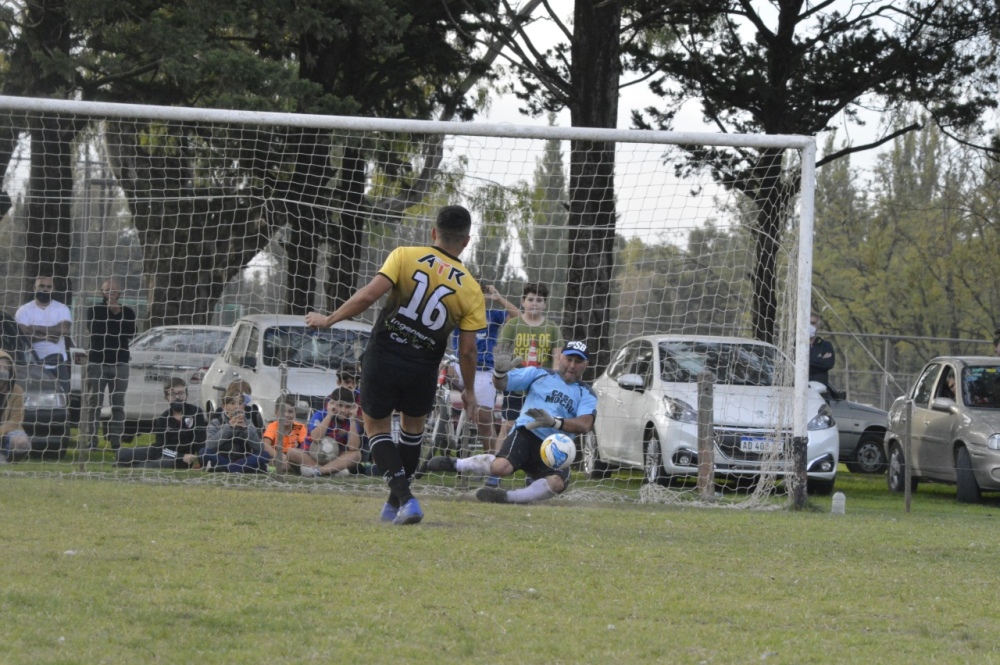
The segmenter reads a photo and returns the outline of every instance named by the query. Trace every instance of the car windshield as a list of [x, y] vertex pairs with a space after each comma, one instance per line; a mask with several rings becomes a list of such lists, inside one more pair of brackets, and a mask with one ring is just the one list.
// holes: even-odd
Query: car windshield
[[697, 341], [660, 341], [661, 369], [662, 381], [690, 383], [696, 382], [701, 373], [707, 371], [714, 375], [714, 382], [718, 384], [764, 386], [774, 385], [777, 350], [773, 347], [760, 344], [712, 343]]
[[265, 330], [263, 344], [263, 361], [265, 366], [277, 366], [285, 363], [290, 367], [300, 367], [331, 369], [336, 369], [344, 365], [354, 365], [358, 364], [368, 338], [368, 332], [333, 328], [320, 330], [298, 326], [276, 326]]
[[967, 405], [976, 407], [1000, 409], [1000, 367], [994, 366], [969, 366], [962, 370], [963, 401]]
[[167, 352], [174, 353], [220, 355], [230, 334], [230, 330], [222, 330], [184, 329], [177, 329], [154, 329], [132, 343], [130, 347], [132, 351]]

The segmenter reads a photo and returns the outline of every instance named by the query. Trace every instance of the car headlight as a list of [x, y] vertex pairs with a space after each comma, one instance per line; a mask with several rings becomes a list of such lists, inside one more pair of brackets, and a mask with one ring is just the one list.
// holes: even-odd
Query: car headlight
[[989, 437], [987, 443], [987, 447], [992, 450], [1000, 450], [1000, 434], [994, 434]]
[[808, 422], [807, 427], [808, 430], [820, 430], [835, 427], [836, 423], [829, 405], [823, 404], [816, 415]]
[[664, 396], [665, 412], [666, 416], [670, 419], [685, 423], [692, 423], [696, 424], [698, 420], [697, 415], [697, 411], [684, 401], [666, 396]]
[[67, 404], [66, 397], [63, 393], [32, 393], [24, 395], [24, 405], [26, 409], [38, 410], [43, 409], [52, 409], [65, 408]]

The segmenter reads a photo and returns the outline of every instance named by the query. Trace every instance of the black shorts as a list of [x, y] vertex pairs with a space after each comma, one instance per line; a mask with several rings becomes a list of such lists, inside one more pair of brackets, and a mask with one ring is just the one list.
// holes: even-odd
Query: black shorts
[[375, 419], [388, 418], [395, 410], [408, 416], [419, 417], [428, 414], [432, 409], [437, 389], [438, 365], [429, 365], [408, 363], [394, 356], [369, 351], [363, 356], [360, 387], [361, 393], [361, 408], [364, 414]]
[[565, 484], [569, 482], [570, 469], [554, 470], [543, 462], [540, 455], [540, 450], [542, 439], [529, 430], [523, 427], [517, 427], [509, 433], [496, 456], [507, 459], [515, 470], [523, 470], [527, 475], [535, 480], [553, 475], [560, 477]]

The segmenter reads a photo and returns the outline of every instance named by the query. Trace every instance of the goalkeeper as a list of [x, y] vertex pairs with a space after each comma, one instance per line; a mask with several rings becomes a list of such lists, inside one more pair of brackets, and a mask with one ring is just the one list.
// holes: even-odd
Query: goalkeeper
[[566, 344], [557, 360], [557, 368], [526, 367], [513, 369], [522, 359], [512, 357], [513, 345], [508, 342], [499, 342], [494, 350], [494, 384], [498, 390], [520, 390], [526, 393], [525, 401], [514, 428], [505, 439], [498, 454], [483, 454], [461, 459], [441, 456], [432, 458], [428, 463], [428, 471], [465, 473], [486, 476], [506, 477], [522, 469], [532, 481], [526, 488], [510, 491], [497, 487], [484, 486], [476, 491], [476, 498], [481, 501], [499, 503], [527, 503], [549, 499], [564, 491], [569, 477], [569, 469], [553, 470], [542, 461], [540, 451], [542, 441], [551, 434], [561, 431], [571, 435], [587, 433], [592, 427], [596, 413], [596, 397], [589, 386], [580, 382], [590, 360], [585, 342], [575, 341]]

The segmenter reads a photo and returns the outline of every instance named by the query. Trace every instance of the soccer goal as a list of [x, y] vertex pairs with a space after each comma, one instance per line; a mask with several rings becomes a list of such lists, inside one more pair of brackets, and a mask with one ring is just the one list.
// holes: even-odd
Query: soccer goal
[[[34, 447], [27, 461], [1, 466], [2, 473], [79, 473], [126, 479], [245, 484], [329, 490], [384, 489], [364, 453], [348, 472], [308, 480], [272, 461], [261, 473], [215, 473], [144, 463], [114, 450], [137, 449], [162, 460], [164, 435], [149, 431], [176, 400], [210, 412], [224, 408], [228, 388], [261, 433], [290, 404], [305, 425], [338, 385], [337, 369], [358, 363], [372, 316], [352, 327], [317, 336], [302, 329], [305, 312], [330, 311], [372, 278], [395, 246], [429, 243], [429, 229], [441, 205], [464, 204], [474, 215], [473, 239], [461, 258], [481, 284], [494, 287], [503, 300], [487, 300], [487, 309], [520, 308], [526, 285], [543, 286], [546, 322], [555, 324], [562, 342], [585, 341], [591, 360], [585, 379], [597, 395], [598, 411], [593, 432], [576, 437], [577, 453], [562, 500], [677, 501], [756, 505], [784, 489], [831, 492], [837, 465], [837, 433], [807, 381], [815, 148], [813, 138], [452, 123], [145, 106], [0, 97], [8, 208], [0, 223], [5, 321], [28, 303], [37, 311], [35, 276], [53, 277], [53, 299], [70, 307], [70, 334], [46, 339], [13, 334], [7, 341], [26, 400], [25, 426]], [[116, 375], [89, 318], [107, 316], [108, 289], [136, 318], [126, 389], [112, 401]], [[440, 456], [489, 452], [504, 418], [498, 397], [494, 428], [477, 428], [474, 441], [455, 408], [448, 428], [436, 419], [432, 445]], [[465, 492], [483, 480], [427, 471], [414, 484], [418, 494]], [[57, 368], [52, 353], [64, 355], [68, 379], [49, 381]], [[520, 473], [500, 481], [511, 488], [525, 485]], [[442, 386], [440, 401], [456, 397]]]

